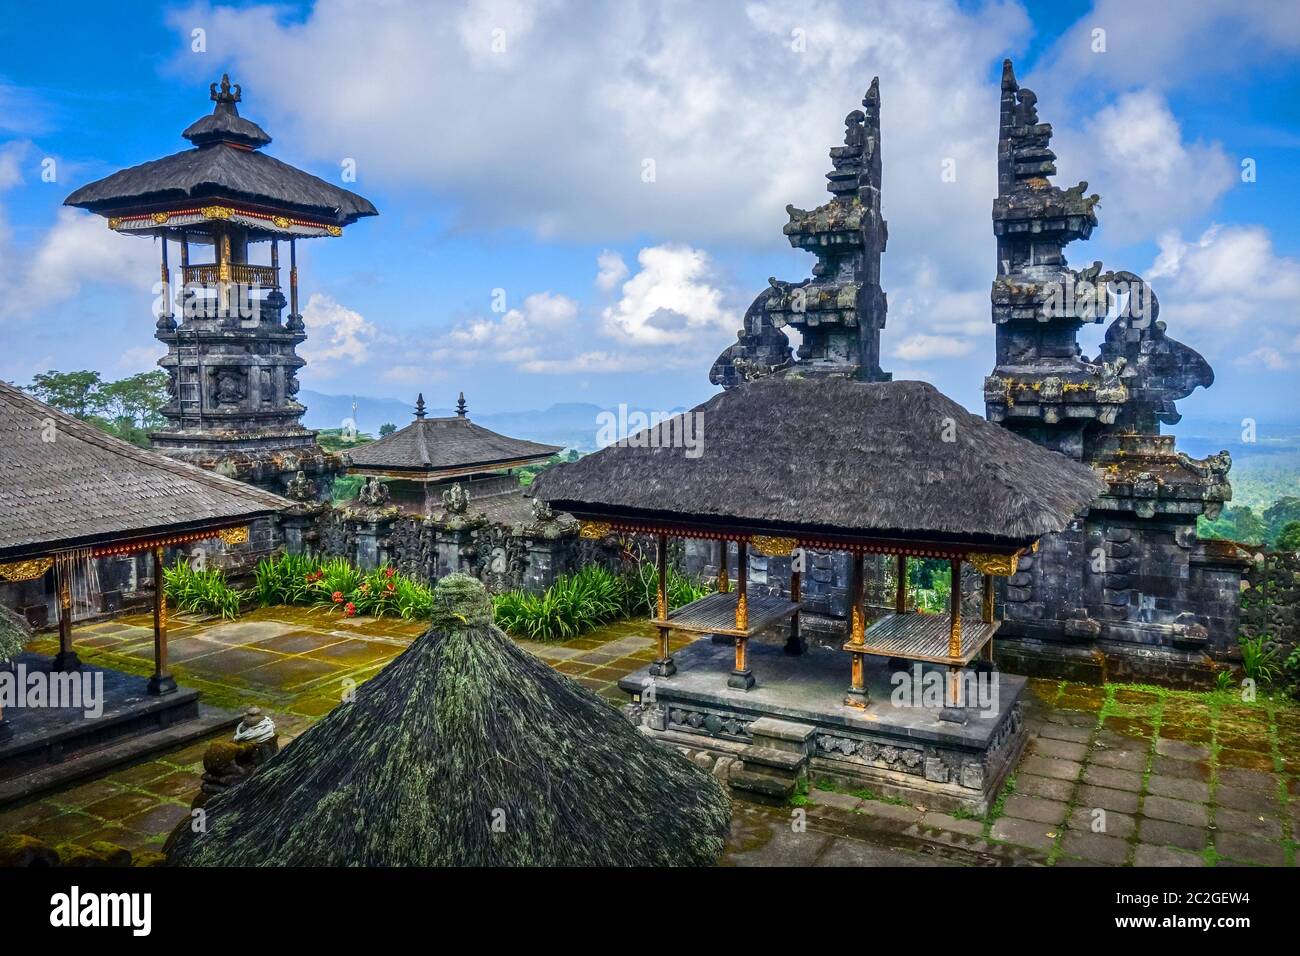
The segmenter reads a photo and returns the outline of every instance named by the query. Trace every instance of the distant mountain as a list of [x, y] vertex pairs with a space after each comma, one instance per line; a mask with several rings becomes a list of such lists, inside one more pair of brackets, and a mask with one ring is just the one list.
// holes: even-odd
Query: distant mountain
[[[589, 403], [557, 403], [544, 410], [529, 410], [478, 414], [470, 407], [470, 418], [480, 425], [508, 436], [587, 451], [595, 450], [601, 406]], [[355, 423], [359, 431], [376, 435], [381, 425], [389, 421], [400, 428], [412, 420], [414, 409], [412, 404], [391, 399], [332, 395], [303, 389], [298, 399], [308, 407], [303, 423], [310, 428], [339, 428], [346, 418], [354, 418], [352, 403], [356, 402]], [[426, 412], [431, 417], [454, 415], [454, 408], [430, 408]]]

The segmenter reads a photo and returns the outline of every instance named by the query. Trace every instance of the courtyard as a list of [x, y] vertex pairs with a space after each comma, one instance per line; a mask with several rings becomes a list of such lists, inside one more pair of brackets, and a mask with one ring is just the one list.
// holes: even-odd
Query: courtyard
[[[1027, 701], [1029, 744], [995, 807], [983, 818], [943, 813], [864, 792], [842, 793], [815, 779], [784, 808], [737, 802], [724, 865], [817, 865], [1294, 866], [1300, 826], [1300, 775], [1293, 755], [1300, 752], [1300, 707], [1281, 698], [1243, 702], [1236, 692], [1197, 693], [1134, 685], [1097, 686], [1033, 679]], [[204, 703], [237, 711], [256, 704], [274, 718], [283, 746], [396, 657], [422, 630], [417, 623], [388, 618], [344, 617], [324, 611], [274, 606], [252, 611], [235, 620], [179, 614], [169, 624], [171, 657], [177, 683], [202, 691]], [[27, 833], [51, 843], [85, 846], [100, 839], [137, 852], [156, 850], [184, 816], [200, 784], [203, 752], [212, 740], [229, 738], [228, 730], [0, 810], [0, 835]], [[622, 621], [562, 643], [518, 643], [615, 706], [626, 701], [616, 681], [657, 657], [656, 629], [641, 621]], [[85, 663], [147, 675], [153, 666], [151, 617], [135, 614], [79, 627], [73, 641]], [[57, 651], [57, 635], [44, 635], [28, 646], [43, 655]]]

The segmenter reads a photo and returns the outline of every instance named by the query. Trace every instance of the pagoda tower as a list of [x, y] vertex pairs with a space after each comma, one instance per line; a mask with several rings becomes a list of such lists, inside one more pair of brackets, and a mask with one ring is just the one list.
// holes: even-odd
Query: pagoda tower
[[[272, 139], [260, 126], [239, 114], [242, 89], [226, 76], [209, 88], [214, 109], [182, 132], [193, 148], [118, 172], [76, 190], [64, 203], [102, 215], [115, 232], [159, 240], [162, 295], [155, 335], [169, 350], [158, 364], [168, 373], [170, 400], [162, 410], [167, 426], [151, 436], [151, 446], [167, 455], [281, 492], [298, 470], [313, 474], [337, 472], [344, 462], [319, 448], [315, 432], [303, 427], [297, 372], [304, 364], [295, 349], [307, 336], [300, 310], [296, 256], [298, 239], [340, 236], [347, 225], [378, 212], [368, 200], [275, 159], [262, 150]], [[288, 253], [287, 299], [281, 266], [282, 253]], [[180, 269], [174, 274], [168, 248], [175, 245]]]
[[[1070, 268], [1063, 252], [1069, 242], [1088, 238], [1097, 224], [1098, 195], [1086, 195], [1086, 181], [1064, 190], [1050, 182], [1055, 170], [1051, 125], [1038, 120], [1035, 93], [1018, 85], [1009, 59], [1002, 73], [997, 195], [991, 216], [997, 243], [997, 270], [990, 297], [996, 334], [996, 364], [984, 387], [987, 417], [1029, 439], [1094, 467], [1108, 488], [1065, 532], [1043, 537], [1038, 553], [1021, 556], [1017, 572], [1006, 579], [1004, 635], [1049, 643], [1054, 661], [1074, 652], [1059, 645], [1077, 644], [1081, 666], [1092, 667], [1101, 651], [1109, 672], [1180, 681], [1212, 656], [1232, 653], [1236, 645], [1241, 560], [1230, 548], [1196, 537], [1197, 516], [1215, 517], [1231, 493], [1227, 452], [1199, 461], [1177, 451], [1174, 436], [1161, 434], [1161, 425], [1180, 421], [1175, 402], [1213, 383], [1213, 372], [1201, 354], [1167, 336], [1156, 296], [1140, 275], [1103, 270], [1100, 261], [1080, 271]], [[1098, 357], [1087, 359], [1076, 339], [1082, 325], [1110, 320]]]
[[[736, 343], [721, 354], [712, 367], [709, 381], [727, 388], [770, 374], [822, 375], [883, 382], [891, 378], [880, 367], [880, 332], [884, 328], [887, 302], [880, 284], [880, 264], [887, 240], [887, 225], [881, 214], [880, 100], [878, 77], [873, 79], [859, 109], [851, 111], [845, 119], [844, 145], [829, 150], [833, 168], [827, 175], [831, 201], [811, 211], [786, 206], [789, 221], [782, 229], [791, 244], [818, 257], [811, 278], [795, 284], [772, 279], [747, 311]], [[783, 329], [789, 325], [802, 335], [796, 361], [791, 361], [791, 346]]]

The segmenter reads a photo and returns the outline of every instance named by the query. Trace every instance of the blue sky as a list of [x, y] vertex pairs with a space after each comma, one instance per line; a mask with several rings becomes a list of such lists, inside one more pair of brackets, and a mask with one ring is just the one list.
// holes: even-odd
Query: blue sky
[[[74, 3], [14, 8], [0, 24], [0, 378], [24, 383], [43, 369], [97, 368], [110, 378], [149, 368], [159, 353], [149, 314], [157, 253], [148, 242], [111, 234], [100, 219], [61, 208], [62, 199], [84, 181], [185, 147], [179, 131], [211, 108], [206, 86], [226, 71], [245, 88], [241, 110], [275, 137], [267, 152], [336, 182], [349, 158], [359, 173], [353, 187], [381, 209], [337, 238], [303, 244], [301, 282], [308, 323], [304, 388], [450, 404], [461, 389], [479, 411], [539, 408], [569, 400], [665, 409], [696, 403], [712, 393], [706, 372], [769, 275], [795, 281], [808, 275], [813, 258], [790, 249], [781, 233], [786, 202], [809, 209], [823, 201], [827, 155], [874, 74], [881, 75], [885, 213], [891, 232], [882, 275], [890, 306], [882, 363], [898, 377], [925, 378], [979, 412], [982, 380], [994, 365], [988, 299], [995, 247], [990, 225], [1001, 57], [1010, 56], [1054, 128], [1061, 185], [1084, 179], [1103, 196], [1093, 240], [1066, 250], [1076, 267], [1096, 260], [1149, 277], [1171, 335], [1201, 350], [1216, 369], [1217, 384], [1181, 403], [1189, 425], [1210, 420], [1296, 421], [1300, 302], [1300, 21], [1288, 3], [1158, 3], [864, 3], [486, 2], [368, 4], [323, 0], [314, 4], [131, 5]], [[1085, 350], [1094, 354], [1103, 329], [1085, 330]], [[956, 182], [940, 180], [944, 161], [955, 162]], [[1253, 160], [1254, 182], [1242, 181], [1242, 160]]]

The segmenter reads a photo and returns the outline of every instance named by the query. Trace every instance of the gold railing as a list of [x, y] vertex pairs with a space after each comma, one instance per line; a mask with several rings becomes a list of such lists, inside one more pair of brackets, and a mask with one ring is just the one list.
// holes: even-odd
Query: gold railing
[[[242, 264], [230, 264], [229, 281], [240, 286], [255, 286], [266, 289], [279, 289], [278, 268], [270, 266]], [[182, 277], [184, 285], [189, 286], [215, 287], [222, 279], [219, 264], [208, 263], [182, 267]]]

